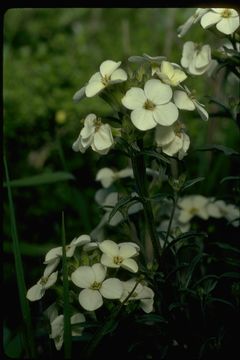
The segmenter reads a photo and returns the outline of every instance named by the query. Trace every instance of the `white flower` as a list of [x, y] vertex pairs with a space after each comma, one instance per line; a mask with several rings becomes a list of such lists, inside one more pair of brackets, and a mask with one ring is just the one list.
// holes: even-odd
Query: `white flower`
[[[72, 257], [75, 251], [76, 247], [85, 245], [86, 244], [90, 242], [91, 240], [89, 235], [84, 234], [84, 235], [79, 236], [78, 238], [74, 238], [69, 245], [66, 246], [66, 257]], [[60, 258], [62, 255], [62, 246], [60, 246], [52, 249], [46, 254], [44, 264], [54, 264], [58, 265]]]
[[210, 27], [216, 24], [216, 28], [222, 33], [228, 35], [232, 34], [236, 31], [239, 26], [239, 16], [237, 11], [233, 9], [223, 8], [211, 8], [211, 9], [201, 17], [201, 25], [204, 29], [208, 29]]
[[100, 92], [109, 85], [122, 82], [127, 80], [127, 76], [126, 72], [122, 69], [118, 69], [122, 62], [117, 62], [110, 60], [105, 60], [100, 66], [100, 72], [95, 73], [90, 79], [85, 89], [85, 93], [87, 97], [92, 97]]
[[[55, 344], [56, 349], [59, 350], [61, 349], [63, 343], [64, 331], [64, 315], [58, 315], [51, 321], [50, 319], [51, 325], [51, 334], [48, 336], [53, 339]], [[83, 326], [82, 328], [81, 323], [85, 322], [85, 316], [81, 313], [77, 313], [73, 315], [72, 315], [70, 319], [70, 322], [72, 326], [72, 336], [81, 336], [83, 331]]]
[[166, 59], [166, 57], [164, 56], [158, 56], [154, 57], [150, 56], [147, 54], [143, 54], [143, 56], [132, 56], [127, 59], [131, 62], [142, 63], [149, 63], [151, 66], [152, 72], [152, 76], [154, 75], [161, 64], [162, 61]]
[[240, 211], [235, 205], [231, 204], [227, 204], [222, 200], [218, 200], [214, 201], [210, 201], [207, 207], [208, 212], [210, 217], [219, 218], [224, 217], [234, 226], [239, 226]]
[[147, 313], [149, 313], [153, 311], [153, 306], [154, 302], [153, 297], [154, 299], [154, 293], [152, 289], [146, 286], [139, 283], [136, 287], [135, 290], [136, 280], [134, 279], [130, 279], [130, 280], [122, 282], [124, 290], [123, 294], [120, 300], [122, 303], [132, 291], [134, 288], [132, 295], [129, 298], [127, 302], [130, 301], [139, 300], [140, 302], [139, 304], [143, 311]]
[[103, 124], [100, 119], [97, 118], [95, 114], [89, 114], [84, 121], [84, 126], [81, 131], [76, 141], [73, 143], [72, 148], [75, 152], [79, 151], [83, 153], [91, 146], [92, 150], [101, 154], [107, 154], [114, 142], [111, 130], [110, 124]]
[[103, 297], [107, 299], [120, 299], [123, 291], [123, 287], [120, 280], [116, 278], [110, 278], [105, 280], [106, 274], [106, 269], [101, 263], [97, 263], [92, 266], [81, 266], [72, 273], [71, 278], [74, 284], [79, 287], [84, 289], [79, 293], [79, 300], [80, 304], [85, 310], [89, 311], [93, 311], [99, 308], [103, 305]]
[[112, 169], [105, 167], [101, 169], [100, 169], [97, 174], [96, 177], [96, 181], [100, 181], [103, 187], [106, 188], [107, 188], [112, 185], [112, 183], [118, 179], [128, 177], [133, 177], [133, 172], [132, 168], [127, 168], [120, 170], [122, 171], [114, 172]]
[[122, 98], [122, 102], [125, 107], [133, 111], [131, 113], [131, 120], [135, 127], [140, 130], [146, 130], [154, 128], [158, 123], [164, 126], [168, 126], [175, 122], [178, 116], [178, 110], [174, 104], [170, 100], [172, 97], [172, 90], [170, 86], [162, 83], [160, 80], [155, 79], [151, 79], [145, 83], [144, 90], [138, 87], [134, 87], [127, 91], [126, 95]]
[[183, 87], [185, 91], [179, 90], [175, 91], [173, 96], [174, 102], [179, 109], [191, 111], [196, 109], [201, 117], [203, 121], [207, 121], [209, 116], [208, 115], [207, 111], [204, 109], [204, 105], [198, 102], [186, 86]]
[[99, 248], [103, 253], [100, 260], [102, 264], [108, 267], [113, 268], [119, 268], [121, 267], [130, 271], [131, 272], [136, 273], [138, 270], [138, 266], [136, 261], [131, 257], [138, 255], [139, 247], [134, 243], [128, 242], [130, 243], [123, 243], [117, 244], [111, 240], [105, 240], [99, 244]]
[[183, 49], [181, 61], [181, 65], [185, 68], [186, 68], [189, 73], [193, 75], [200, 75], [207, 71], [209, 68], [211, 64], [211, 47], [208, 45], [204, 45], [202, 46], [191, 41], [189, 41], [184, 44]]
[[157, 71], [157, 74], [160, 79], [165, 83], [172, 86], [176, 86], [178, 85], [187, 78], [187, 76], [183, 71], [179, 69], [179, 66], [175, 67], [170, 62], [166, 61], [162, 61], [160, 71]]
[[175, 123], [175, 124], [169, 127], [158, 125], [156, 128], [155, 136], [155, 140], [158, 146], [162, 147], [162, 151], [166, 154], [170, 156], [176, 155], [178, 152], [178, 156], [179, 160], [180, 160], [184, 159], [182, 158], [187, 155], [187, 151], [190, 145], [190, 141], [189, 137], [183, 130], [183, 128], [181, 124]]
[[192, 25], [198, 22], [201, 18], [209, 9], [207, 7], [206, 9], [198, 8], [195, 13], [195, 14], [190, 17], [185, 23], [178, 28], [178, 37], [181, 37], [185, 35], [188, 30], [189, 30]]
[[201, 218], [202, 219], [206, 220], [210, 217], [209, 216], [207, 209], [207, 205], [209, 200], [205, 197], [201, 195], [191, 195], [179, 200], [178, 205], [180, 207], [180, 211], [178, 219], [181, 223], [185, 223], [189, 222], [192, 218], [192, 217], [197, 216]]
[[28, 300], [32, 301], [36, 301], [41, 299], [44, 295], [47, 289], [54, 285], [57, 281], [58, 271], [54, 272], [52, 272], [52, 264], [50, 263], [51, 264], [47, 265], [43, 274], [43, 275], [39, 281], [27, 291], [27, 295], [26, 296]]

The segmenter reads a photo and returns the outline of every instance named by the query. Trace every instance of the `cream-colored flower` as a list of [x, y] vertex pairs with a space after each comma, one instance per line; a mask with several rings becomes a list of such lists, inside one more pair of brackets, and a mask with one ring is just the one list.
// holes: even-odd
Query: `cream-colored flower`
[[136, 261], [131, 257], [137, 256], [139, 252], [139, 246], [134, 243], [128, 242], [130, 243], [121, 243], [117, 244], [111, 240], [105, 240], [99, 244], [99, 248], [103, 253], [100, 260], [102, 264], [108, 267], [113, 268], [119, 268], [121, 267], [135, 273], [138, 271], [138, 266]]
[[175, 66], [171, 63], [167, 61], [162, 61], [160, 69], [160, 72], [159, 70], [156, 72], [158, 77], [166, 84], [173, 86], [177, 86], [183, 81], [187, 78], [187, 76], [183, 71], [179, 69], [179, 65], [177, 68], [175, 64]]
[[198, 44], [191, 41], [189, 41], [184, 44], [183, 49], [181, 61], [181, 65], [185, 68], [187, 69], [188, 73], [192, 74], [193, 75], [200, 75], [206, 72], [209, 68], [211, 64], [211, 47], [208, 45], [204, 45], [202, 46]]
[[209, 9], [210, 8], [204, 8], [206, 9], [201, 8], [197, 8], [196, 12], [182, 25], [178, 28], [178, 37], [180, 37], [184, 36], [191, 27], [194, 24], [198, 22], [201, 18]]
[[107, 188], [112, 185], [112, 183], [118, 179], [122, 178], [131, 177], [133, 178], [133, 172], [132, 168], [126, 168], [119, 171], [113, 171], [112, 169], [105, 167], [101, 169], [100, 169], [97, 174], [96, 177], [96, 181], [100, 181], [103, 187], [106, 188]]
[[106, 267], [99, 263], [97, 263], [92, 266], [81, 266], [72, 273], [71, 278], [72, 282], [77, 286], [83, 289], [79, 295], [79, 300], [80, 304], [85, 310], [89, 311], [93, 311], [99, 309], [103, 304], [103, 298], [110, 299], [120, 299], [122, 295], [123, 289], [122, 283], [119, 279], [115, 278], [110, 278], [106, 279]]
[[220, 32], [225, 34], [228, 35], [232, 34], [236, 31], [239, 26], [239, 17], [238, 13], [235, 9], [223, 8], [212, 8], [202, 16], [200, 21], [201, 25], [204, 29], [207, 29], [214, 25], [216, 25], [216, 27]]
[[201, 195], [190, 195], [190, 196], [183, 197], [185, 198], [179, 200], [178, 205], [180, 209], [178, 220], [182, 223], [186, 223], [190, 221], [194, 216], [200, 217], [202, 219], [206, 220], [209, 218], [209, 214], [207, 209], [207, 205], [209, 200], [205, 197]]
[[39, 281], [27, 291], [27, 295], [26, 296], [28, 300], [32, 301], [36, 301], [41, 299], [44, 295], [47, 289], [51, 287], [56, 283], [58, 274], [58, 271], [52, 273], [53, 269], [51, 262], [49, 265], [47, 265], [44, 271], [43, 275]]
[[[130, 280], [122, 282], [124, 291], [120, 300], [122, 303], [127, 298], [134, 288], [133, 294], [132, 292], [131, 296], [128, 299], [126, 304], [130, 301], [139, 301], [140, 306], [144, 312], [149, 313], [153, 311], [154, 297], [154, 293], [152, 289], [147, 286], [140, 283], [138, 283], [137, 287], [136, 284], [137, 283], [135, 279], [130, 279]], [[135, 285], [136, 287], [134, 290]]]
[[111, 130], [110, 124], [103, 124], [99, 118], [97, 118], [95, 114], [89, 114], [84, 121], [84, 126], [81, 131], [76, 141], [73, 143], [72, 148], [75, 152], [79, 151], [83, 153], [91, 146], [92, 150], [98, 153], [103, 155], [108, 153], [114, 142]]
[[170, 86], [162, 83], [160, 80], [155, 79], [151, 79], [146, 82], [144, 86], [144, 90], [140, 88], [134, 87], [127, 91], [125, 95], [122, 99], [123, 105], [128, 109], [132, 110], [131, 115], [131, 120], [135, 127], [140, 130], [145, 131], [153, 128], [160, 124], [164, 126], [168, 126], [174, 123], [177, 119], [178, 115], [178, 111], [176, 106], [170, 101], [172, 97], [172, 90]]

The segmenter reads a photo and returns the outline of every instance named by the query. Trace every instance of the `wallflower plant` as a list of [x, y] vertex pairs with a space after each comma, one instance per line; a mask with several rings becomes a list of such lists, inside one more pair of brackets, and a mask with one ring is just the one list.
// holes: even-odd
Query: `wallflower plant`
[[[218, 286], [224, 286], [224, 281], [234, 278], [239, 279], [236, 268], [238, 263], [235, 257], [235, 247], [213, 237], [219, 226], [235, 231], [239, 223], [239, 208], [233, 202], [213, 196], [204, 196], [204, 187], [209, 179], [201, 176], [189, 179], [188, 159], [199, 151], [218, 151], [237, 156], [237, 152], [220, 145], [196, 148], [196, 134], [188, 129], [188, 124], [196, 122], [200, 132], [212, 121], [211, 112], [211, 99], [200, 95], [196, 97], [190, 84], [194, 77], [203, 84], [205, 74], [209, 68], [213, 58], [221, 64], [224, 56], [224, 66], [235, 74], [239, 74], [239, 58], [236, 53], [237, 43], [236, 31], [239, 25], [239, 15], [235, 9], [198, 9], [180, 28], [179, 38], [183, 36], [193, 24], [199, 22], [204, 30], [215, 26], [222, 35], [230, 36], [233, 47], [231, 56], [218, 55], [209, 44], [200, 45], [191, 40], [183, 43], [177, 64], [164, 56], [137, 55], [129, 57], [127, 65], [117, 59], [104, 61], [100, 64], [99, 71], [93, 74], [83, 87], [75, 93], [74, 100], [78, 101], [99, 96], [111, 106], [112, 115], [106, 117], [96, 113], [87, 114], [81, 125], [80, 134], [72, 146], [76, 156], [83, 156], [87, 149], [91, 150], [105, 163], [96, 174], [96, 186], [102, 186], [94, 195], [103, 216], [90, 234], [84, 234], [75, 238], [65, 247], [59, 245], [48, 251], [44, 261], [46, 267], [40, 280], [27, 291], [27, 299], [33, 302], [50, 296], [55, 299], [54, 304], [46, 313], [50, 323], [49, 337], [54, 340], [56, 349], [60, 351], [64, 342], [64, 323], [68, 321], [70, 337], [75, 337], [80, 346], [80, 358], [91, 359], [103, 345], [106, 337], [108, 342], [123, 331], [127, 323], [133, 340], [131, 346], [124, 337], [123, 356], [129, 351], [134, 359], [169, 359], [172, 353], [177, 359], [180, 353], [188, 359], [202, 359], [215, 341], [223, 347], [219, 333], [200, 335], [194, 331], [194, 335], [183, 327], [193, 326], [189, 319], [193, 316], [193, 309], [201, 309], [196, 321], [207, 328], [207, 315], [215, 302], [229, 308], [235, 308], [238, 300], [232, 300], [231, 295], [238, 290], [232, 286], [224, 299], [220, 298]], [[222, 259], [227, 267], [231, 262], [231, 270], [221, 273], [213, 253], [224, 249], [233, 253], [228, 259]], [[66, 321], [62, 295], [66, 276], [69, 289], [69, 313]], [[121, 155], [124, 165], [118, 170], [117, 160], [113, 170], [108, 163], [108, 155]], [[144, 351], [140, 342], [151, 337], [152, 348]], [[176, 322], [182, 330], [182, 334], [173, 327]], [[199, 192], [192, 190], [192, 186], [199, 186]], [[231, 120], [237, 121], [235, 115], [231, 115]], [[195, 115], [204, 121], [197, 122]], [[233, 114], [232, 108], [226, 114]], [[145, 351], [142, 357], [138, 354]]]

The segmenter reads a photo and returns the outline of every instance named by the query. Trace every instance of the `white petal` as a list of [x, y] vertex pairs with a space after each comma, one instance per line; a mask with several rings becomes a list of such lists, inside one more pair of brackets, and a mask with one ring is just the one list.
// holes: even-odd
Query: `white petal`
[[207, 206], [207, 211], [209, 216], [212, 217], [217, 218], [221, 218], [222, 216], [222, 215], [218, 206], [214, 203], [209, 203]]
[[122, 69], [118, 69], [116, 70], [112, 73], [110, 83], [114, 82], [114, 83], [126, 81], [127, 79], [127, 73]]
[[118, 268], [121, 266], [119, 265], [114, 263], [113, 258], [113, 257], [108, 255], [104, 253], [103, 253], [100, 260], [101, 264], [102, 264], [107, 267], [114, 268]]
[[101, 125], [99, 129], [95, 132], [94, 136], [94, 140], [93, 143], [97, 150], [102, 150], [110, 148], [113, 144], [113, 139], [110, 126], [107, 124], [103, 124], [105, 125]]
[[208, 113], [207, 112], [200, 104], [198, 101], [194, 101], [194, 103], [198, 112], [202, 119], [202, 120], [207, 121], [209, 117]]
[[206, 208], [202, 208], [198, 209], [198, 213], [197, 211], [196, 215], [205, 220], [207, 220], [209, 217], [209, 215], [207, 211], [207, 208], [205, 207]]
[[98, 243], [96, 242], [91, 242], [83, 246], [83, 251], [87, 252], [93, 250], [97, 249], [98, 247]]
[[47, 254], [46, 254], [44, 263], [46, 264], [51, 261], [56, 259], [57, 258], [62, 255], [62, 247], [58, 247], [54, 248], [47, 252]]
[[46, 277], [50, 275], [56, 268], [58, 265], [60, 261], [60, 257], [59, 257], [55, 259], [53, 259], [47, 263], [47, 265], [44, 271], [44, 272], [43, 276]]
[[117, 173], [118, 178], [119, 176], [119, 178], [132, 177], [133, 179], [133, 169], [131, 168], [126, 168], [121, 170]]
[[145, 83], [144, 90], [145, 93], [147, 98], [152, 101], [155, 105], [168, 103], [172, 96], [172, 90], [170, 86], [162, 83], [161, 81], [156, 79], [151, 79], [153, 80], [149, 80]]
[[106, 240], [99, 244], [99, 246], [100, 250], [104, 253], [105, 253], [110, 256], [118, 256], [119, 254], [119, 247], [116, 243], [111, 240]]
[[136, 63], [134, 62], [138, 63], [142, 63], [146, 62], [146, 61], [145, 57], [141, 56], [132, 56], [128, 58], [128, 61], [131, 62]]
[[[108, 222], [110, 226], [115, 226], [119, 224], [123, 219], [123, 216], [118, 210], [113, 217], [109, 220], [109, 215], [108, 218]], [[109, 214], [110, 216], [110, 213]]]
[[120, 299], [122, 295], [123, 291], [123, 286], [120, 280], [116, 278], [109, 278], [103, 282], [101, 287], [99, 291], [104, 298], [111, 299]]
[[99, 93], [99, 92], [105, 88], [105, 86], [102, 82], [98, 81], [96, 81], [89, 83], [86, 87], [85, 92], [87, 97], [92, 97]]
[[171, 125], [177, 120], [179, 112], [175, 104], [171, 102], [168, 103], [163, 105], [159, 105], [154, 109], [153, 113], [155, 121], [159, 124], [165, 126], [169, 126]]
[[105, 60], [100, 66], [100, 72], [102, 76], [103, 77], [107, 76], [111, 76], [114, 71], [120, 66], [121, 62], [122, 61], [117, 62], [110, 60]]
[[131, 259], [127, 258], [129, 259], [124, 259], [122, 263], [121, 262], [121, 267], [131, 272], [136, 273], [138, 270], [138, 265], [136, 261], [132, 259]]
[[108, 188], [114, 182], [115, 178], [115, 174], [112, 169], [106, 167], [99, 170], [96, 176], [96, 181], [100, 181], [102, 185], [104, 188]]
[[55, 338], [62, 334], [63, 334], [64, 321], [64, 317], [61, 313], [61, 315], [58, 315], [51, 323], [51, 333], [50, 338]]
[[86, 234], [84, 234], [78, 237], [79, 238], [74, 238], [71, 243], [71, 245], [80, 246], [84, 245], [90, 242], [91, 240], [90, 236]]
[[122, 242], [121, 245], [126, 245], [124, 244], [129, 245], [130, 245], [134, 247], [135, 247], [135, 248], [139, 253], [140, 249], [139, 245], [135, 244], [137, 243], [131, 242]]
[[120, 256], [125, 259], [125, 258], [129, 258], [138, 254], [138, 252], [135, 247], [129, 244], [126, 244], [122, 243], [124, 244], [119, 244], [120, 251], [119, 252], [119, 256]]
[[58, 271], [54, 272], [48, 277], [46, 284], [43, 287], [46, 289], [50, 288], [52, 286], [56, 283], [58, 274]]
[[135, 127], [140, 130], [145, 131], [154, 128], [157, 124], [153, 116], [153, 111], [144, 109], [145, 108], [137, 108], [131, 112], [131, 120]]
[[140, 302], [140, 306], [145, 313], [149, 313], [153, 311], [153, 306], [154, 302], [153, 299], [141, 299]]
[[71, 279], [73, 283], [77, 286], [81, 288], [87, 288], [91, 286], [95, 280], [95, 276], [94, 272], [90, 266], [81, 266], [73, 272], [71, 276]]
[[234, 33], [234, 32], [239, 26], [239, 17], [232, 17], [230, 18], [222, 18], [222, 20], [217, 23], [216, 28], [221, 32], [227, 35]]
[[84, 314], [80, 313], [75, 313], [77, 314], [72, 315], [70, 319], [70, 321], [72, 325], [80, 323], [85, 322], [86, 318], [85, 318]]
[[192, 59], [194, 54], [195, 48], [194, 42], [190, 41], [188, 41], [184, 44], [183, 49], [181, 61], [181, 65], [186, 68], [188, 67]]
[[193, 207], [199, 209], [197, 208], [205, 207], [208, 202], [208, 199], [205, 197], [201, 195], [195, 195], [193, 196], [192, 197], [192, 203]]
[[181, 211], [180, 212], [178, 219], [181, 223], [186, 223], [190, 221], [193, 216], [193, 214], [192, 214], [188, 211], [183, 210]]
[[95, 263], [92, 267], [92, 269], [95, 275], [95, 281], [99, 282], [99, 283], [103, 281], [105, 279], [106, 275], [106, 269], [103, 265], [99, 263]]
[[208, 66], [210, 61], [211, 61], [211, 47], [208, 45], [204, 45], [201, 50], [196, 57], [195, 64], [197, 68], [200, 68]]
[[136, 87], [134, 87], [132, 88], [126, 92], [125, 96], [121, 99], [123, 105], [128, 109], [133, 110], [137, 108], [141, 108], [143, 106], [147, 99], [143, 90], [143, 89]]
[[91, 77], [88, 82], [88, 83], [95, 82], [100, 82], [102, 81], [102, 77], [100, 73], [101, 72], [98, 72], [93, 75]]
[[44, 313], [48, 318], [51, 323], [58, 315], [58, 311], [56, 303], [55, 302], [49, 306], [44, 312]]
[[208, 28], [213, 25], [217, 23], [217, 22], [221, 20], [221, 18], [220, 14], [210, 11], [203, 15], [200, 21], [201, 25], [204, 29]]
[[174, 76], [174, 68], [171, 63], [167, 61], [163, 61], [161, 65], [161, 72], [164, 74], [170, 79]]
[[102, 306], [103, 302], [102, 296], [98, 290], [86, 289], [85, 289], [81, 291], [79, 295], [79, 300], [80, 304], [84, 309], [88, 311], [92, 311], [96, 310]]
[[193, 102], [184, 91], [181, 91], [178, 90], [174, 91], [174, 97], [173, 95], [174, 102], [179, 109], [183, 110], [187, 110], [191, 111], [195, 109], [195, 106]]
[[170, 143], [175, 137], [175, 133], [172, 126], [165, 126], [157, 125], [156, 130], [155, 136], [155, 140], [158, 146], [162, 146]]
[[42, 285], [38, 284], [36, 284], [30, 288], [27, 292], [26, 298], [31, 301], [36, 301], [40, 299], [44, 296], [45, 290]]
[[73, 96], [73, 100], [74, 102], [78, 102], [79, 101], [85, 97], [85, 89], [86, 87], [85, 86], [83, 87], [76, 92]]
[[176, 136], [175, 136], [174, 140], [169, 144], [166, 145], [162, 147], [163, 152], [168, 155], [171, 156], [175, 155], [182, 147], [182, 139], [180, 137]]

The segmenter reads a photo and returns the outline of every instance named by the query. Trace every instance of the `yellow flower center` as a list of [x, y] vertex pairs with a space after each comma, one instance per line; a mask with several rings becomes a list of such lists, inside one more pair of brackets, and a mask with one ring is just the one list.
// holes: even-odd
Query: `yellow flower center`
[[153, 102], [148, 99], [147, 99], [144, 105], [144, 108], [147, 110], [154, 110], [156, 106]]
[[196, 214], [198, 210], [196, 209], [198, 208], [194, 208], [194, 207], [190, 209], [190, 214], [194, 215], [195, 214]]
[[110, 76], [104, 75], [106, 76], [102, 77], [102, 81], [101, 79], [103, 85], [106, 86], [107, 86], [107, 85], [110, 80]]
[[99, 290], [100, 289], [102, 284], [98, 282], [94, 281], [90, 288], [94, 290]]
[[229, 9], [224, 9], [221, 14], [221, 15], [223, 18], [227, 18], [231, 17], [231, 10]]
[[97, 132], [99, 130], [102, 124], [101, 119], [100, 118], [96, 118], [95, 122], [94, 120], [95, 132]]
[[113, 261], [116, 265], [120, 265], [123, 261], [123, 258], [120, 256], [114, 256]]
[[43, 285], [45, 285], [47, 283], [48, 279], [48, 277], [42, 277], [40, 280], [40, 284]]

